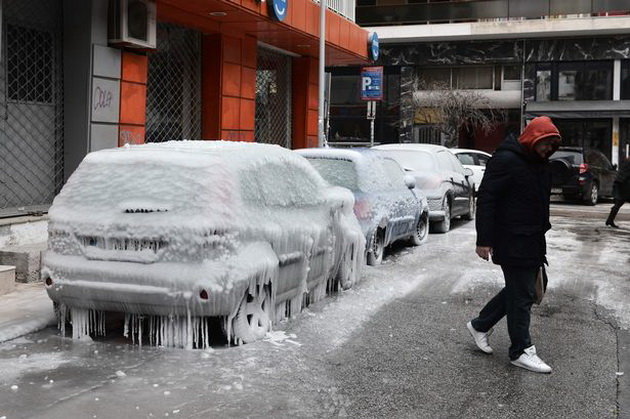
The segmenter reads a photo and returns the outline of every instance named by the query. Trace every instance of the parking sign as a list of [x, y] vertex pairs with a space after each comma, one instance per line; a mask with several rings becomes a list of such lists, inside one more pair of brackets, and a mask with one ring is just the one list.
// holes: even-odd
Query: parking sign
[[361, 100], [372, 101], [378, 101], [383, 100], [383, 66], [372, 66], [370, 67], [363, 67], [361, 71]]

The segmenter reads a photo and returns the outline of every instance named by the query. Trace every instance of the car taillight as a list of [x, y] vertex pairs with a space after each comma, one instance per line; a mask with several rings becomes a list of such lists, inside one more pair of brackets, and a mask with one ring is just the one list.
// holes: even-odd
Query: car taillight
[[369, 201], [365, 199], [360, 199], [355, 202], [354, 208], [354, 212], [358, 219], [369, 219], [370, 217], [371, 207]]
[[586, 173], [589, 169], [589, 165], [585, 163], [581, 163], [579, 167], [579, 174], [581, 174]]

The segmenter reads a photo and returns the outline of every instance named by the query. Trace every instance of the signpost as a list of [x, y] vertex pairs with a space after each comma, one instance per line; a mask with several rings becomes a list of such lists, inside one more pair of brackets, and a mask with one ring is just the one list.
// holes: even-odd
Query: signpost
[[383, 100], [383, 66], [373, 66], [371, 67], [363, 67], [361, 73], [361, 100], [367, 101], [367, 119], [370, 120], [370, 145], [374, 146], [374, 122], [376, 115], [376, 102]]

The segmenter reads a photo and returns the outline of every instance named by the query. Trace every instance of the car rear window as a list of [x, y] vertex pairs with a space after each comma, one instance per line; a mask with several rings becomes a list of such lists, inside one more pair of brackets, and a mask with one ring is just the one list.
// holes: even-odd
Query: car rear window
[[395, 159], [405, 170], [422, 171], [435, 171], [435, 164], [432, 155], [428, 152], [417, 150], [410, 151], [394, 150], [383, 150], [387, 155]]
[[354, 162], [348, 160], [331, 158], [311, 157], [307, 157], [310, 162], [318, 171], [326, 181], [332, 185], [344, 187], [354, 191], [359, 191], [357, 171]]
[[574, 165], [578, 165], [584, 163], [582, 153], [578, 151], [558, 150], [551, 156], [551, 160], [557, 160], [561, 159], [566, 161]]

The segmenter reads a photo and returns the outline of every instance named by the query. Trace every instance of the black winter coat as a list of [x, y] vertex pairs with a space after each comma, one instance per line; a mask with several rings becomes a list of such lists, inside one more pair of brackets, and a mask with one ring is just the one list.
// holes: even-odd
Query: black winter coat
[[620, 166], [615, 180], [613, 188], [613, 193], [615, 200], [618, 200], [630, 202], [630, 159], [626, 159]]
[[551, 180], [548, 162], [526, 151], [516, 138], [508, 137], [499, 147], [488, 162], [484, 176], [478, 192], [476, 222], [477, 246], [489, 246], [493, 248], [493, 262], [498, 265], [539, 267], [545, 260], [546, 250], [545, 234], [551, 227], [549, 220], [549, 202], [551, 187]]

